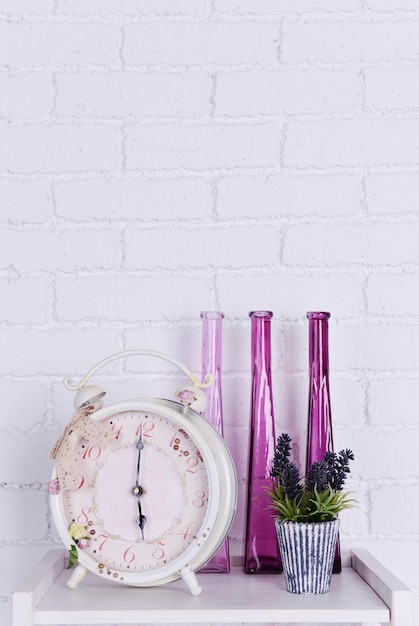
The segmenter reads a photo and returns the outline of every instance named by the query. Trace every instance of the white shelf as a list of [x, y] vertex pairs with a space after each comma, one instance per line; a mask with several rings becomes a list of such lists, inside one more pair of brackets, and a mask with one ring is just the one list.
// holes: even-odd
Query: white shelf
[[246, 575], [240, 567], [234, 567], [229, 574], [198, 574], [202, 592], [201, 596], [192, 597], [182, 580], [160, 587], [138, 588], [119, 585], [89, 573], [77, 590], [71, 590], [66, 586], [70, 573], [65, 569], [66, 555], [61, 551], [51, 551], [13, 594], [13, 626], [80, 624], [157, 624], [176, 623], [180, 624], [219, 623], [305, 623], [320, 624], [349, 622], [389, 624], [393, 626], [411, 626], [411, 591], [364, 549], [351, 551], [351, 567], [344, 567], [341, 574], [333, 575], [330, 592], [319, 595], [297, 595], [286, 591], [282, 575]]

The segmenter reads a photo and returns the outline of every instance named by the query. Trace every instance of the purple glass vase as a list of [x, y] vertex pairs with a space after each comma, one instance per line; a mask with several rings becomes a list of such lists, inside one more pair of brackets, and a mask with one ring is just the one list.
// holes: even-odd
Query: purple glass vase
[[[333, 439], [329, 381], [328, 321], [330, 316], [329, 312], [308, 312], [307, 317], [309, 321], [309, 390], [307, 446], [306, 461], [306, 473], [314, 462], [321, 460], [327, 451], [333, 451]], [[334, 574], [341, 572], [340, 542], [338, 537], [336, 548], [333, 569]]]
[[271, 469], [275, 448], [275, 433], [271, 373], [271, 323], [272, 313], [268, 311], [254, 311], [249, 314], [251, 321], [251, 403], [248, 476], [248, 492], [244, 568], [246, 573], [276, 573], [282, 571], [273, 513], [269, 508], [270, 499], [266, 492], [266, 487], [272, 487]]
[[[214, 382], [211, 386], [204, 390], [207, 397], [207, 406], [205, 410], [202, 414], [208, 420], [222, 437], [224, 433], [223, 424], [222, 393], [221, 384], [222, 358], [222, 323], [225, 313], [213, 311], [205, 311], [200, 313], [202, 321], [202, 381], [207, 373], [212, 373], [214, 376]], [[214, 555], [200, 570], [201, 572], [226, 573], [230, 571], [229, 541], [228, 536]]]

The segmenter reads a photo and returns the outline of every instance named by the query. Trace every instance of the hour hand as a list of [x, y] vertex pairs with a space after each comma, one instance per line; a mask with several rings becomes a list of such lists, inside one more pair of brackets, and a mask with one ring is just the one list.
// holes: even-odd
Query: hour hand
[[138, 484], [138, 480], [137, 483], [132, 489], [132, 494], [137, 498], [138, 508], [138, 515], [137, 522], [139, 527], [141, 531], [142, 538], [144, 541], [144, 528], [146, 521], [146, 516], [144, 516], [142, 512], [141, 501], [141, 497], [143, 493], [143, 488]]
[[141, 504], [139, 498], [138, 500], [138, 509], [139, 513], [138, 520], [138, 524], [141, 531], [141, 535], [143, 540], [144, 540], [144, 527], [146, 522], [146, 518], [142, 513], [141, 508]]

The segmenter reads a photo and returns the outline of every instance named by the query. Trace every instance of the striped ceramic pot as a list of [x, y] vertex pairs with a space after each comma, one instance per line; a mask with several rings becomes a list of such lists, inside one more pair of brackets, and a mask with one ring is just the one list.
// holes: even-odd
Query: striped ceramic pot
[[340, 523], [338, 519], [329, 522], [315, 523], [304, 523], [285, 521], [276, 518], [275, 523], [287, 590], [294, 593], [318, 594], [328, 592], [330, 588], [335, 550]]

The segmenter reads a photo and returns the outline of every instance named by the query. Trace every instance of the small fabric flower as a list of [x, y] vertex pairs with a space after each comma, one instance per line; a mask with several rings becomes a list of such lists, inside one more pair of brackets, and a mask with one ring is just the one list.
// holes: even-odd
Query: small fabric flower
[[60, 489], [60, 484], [58, 478], [51, 480], [48, 485], [48, 490], [49, 494], [53, 495], [57, 495], [59, 493]]
[[87, 536], [86, 527], [80, 524], [72, 523], [69, 529], [69, 533], [72, 538], [76, 541], [78, 540], [85, 539]]
[[178, 394], [178, 398], [181, 403], [186, 406], [188, 406], [192, 404], [196, 398], [195, 399], [195, 394], [191, 390], [185, 389], [181, 390]]
[[78, 539], [77, 546], [78, 548], [83, 550], [88, 548], [90, 544], [90, 539], [88, 538], [83, 538], [79, 540]]

